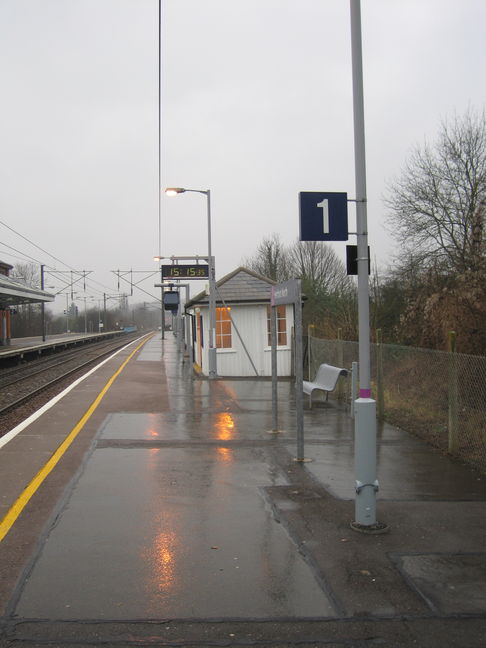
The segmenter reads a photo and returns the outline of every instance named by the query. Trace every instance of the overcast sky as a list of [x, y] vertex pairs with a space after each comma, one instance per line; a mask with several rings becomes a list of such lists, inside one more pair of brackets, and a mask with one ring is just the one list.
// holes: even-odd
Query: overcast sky
[[[57, 269], [93, 270], [87, 294], [118, 292], [114, 270], [155, 270], [153, 255], [204, 255], [207, 251], [206, 196], [189, 194], [160, 198], [162, 240], [159, 245], [158, 97], [159, 55], [158, 0], [0, 0], [0, 221], [43, 248], [43, 253], [0, 223], [0, 259], [13, 264], [26, 255]], [[233, 270], [254, 252], [262, 238], [278, 232], [286, 244], [298, 237], [298, 192], [303, 191], [344, 191], [354, 198], [354, 165], [349, 1], [341, 0], [162, 0], [162, 160], [160, 185], [211, 190], [213, 239], [217, 278]], [[361, 0], [362, 11], [369, 238], [373, 259], [384, 267], [398, 251], [384, 227], [386, 183], [398, 174], [414, 145], [434, 140], [442, 121], [470, 108], [484, 109], [486, 90], [484, 81], [486, 6], [485, 0]], [[345, 261], [345, 243], [333, 244]], [[142, 284], [154, 295], [153, 277]], [[354, 230], [354, 213], [351, 209], [350, 229]], [[133, 301], [148, 299], [140, 292]], [[203, 287], [194, 282], [192, 294]]]

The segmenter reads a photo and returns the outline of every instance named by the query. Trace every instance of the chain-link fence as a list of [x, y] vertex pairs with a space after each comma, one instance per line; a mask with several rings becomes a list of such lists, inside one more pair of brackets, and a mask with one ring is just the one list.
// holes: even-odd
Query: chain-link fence
[[[418, 436], [486, 472], [486, 357], [384, 344], [371, 344], [371, 372], [373, 396], [377, 401], [377, 411], [385, 420]], [[306, 372], [312, 381], [320, 364], [325, 363], [350, 369], [353, 362], [358, 362], [358, 343], [339, 340], [319, 339], [309, 335], [308, 342], [308, 366]], [[349, 380], [347, 398], [352, 399]]]

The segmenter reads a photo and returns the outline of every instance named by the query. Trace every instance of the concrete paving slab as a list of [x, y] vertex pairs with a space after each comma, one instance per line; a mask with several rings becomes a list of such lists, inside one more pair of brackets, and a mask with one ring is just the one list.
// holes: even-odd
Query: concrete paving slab
[[272, 423], [270, 415], [263, 416], [252, 414], [231, 413], [225, 410], [220, 412], [176, 411], [171, 410], [170, 412], [146, 413], [124, 412], [111, 414], [110, 424], [104, 427], [102, 434], [102, 438], [137, 439], [184, 440], [188, 441], [213, 439], [222, 441], [258, 439], [268, 441]]
[[486, 552], [476, 554], [423, 554], [401, 555], [397, 561], [400, 569], [411, 584], [433, 610], [443, 614], [478, 614], [486, 612]]
[[136, 362], [161, 362], [163, 357], [163, 353], [161, 344], [157, 344], [155, 340], [149, 346], [144, 346], [137, 356]]
[[26, 583], [15, 612], [22, 617], [68, 619], [78, 618], [99, 619], [266, 617], [327, 617], [336, 615], [334, 606], [281, 526], [274, 519], [259, 491], [263, 485], [284, 483], [284, 479], [264, 449], [122, 449], [111, 447], [94, 451], [63, 510], [59, 513]]
[[[477, 471], [452, 461], [446, 456], [424, 444], [410, 443], [406, 442], [396, 444], [379, 443], [377, 451], [377, 473], [381, 486], [377, 499], [408, 500], [441, 500], [452, 501], [457, 500], [478, 501], [486, 499], [486, 480]], [[354, 499], [354, 444], [330, 444], [325, 446], [308, 444], [304, 455], [314, 460], [305, 466], [334, 496], [344, 499]]]
[[[486, 528], [486, 479], [393, 426], [377, 427], [380, 488], [377, 516], [391, 527], [388, 535], [368, 536], [352, 531], [354, 487], [353, 422], [346, 411], [333, 402], [304, 411], [306, 443], [305, 454], [314, 460], [304, 464], [295, 463], [295, 397], [291, 383], [279, 385], [280, 419], [290, 424], [286, 434], [271, 436], [261, 429], [271, 416], [271, 383], [259, 380], [213, 381], [195, 379], [169, 340], [163, 345], [153, 340], [146, 359], [130, 363], [107, 395], [92, 427], [100, 436], [81, 474], [48, 526], [49, 533], [33, 555], [30, 576], [17, 591], [16, 608], [10, 607], [5, 624], [9, 645], [65, 645], [89, 643], [118, 646], [139, 644], [185, 645], [271, 645], [280, 648], [302, 644], [319, 646], [370, 645], [474, 648], [484, 645], [486, 618], [482, 600], [484, 547]], [[165, 352], [161, 364], [154, 359], [161, 349]], [[51, 429], [60, 429], [54, 417]]]
[[369, 648], [379, 646], [394, 648], [483, 648], [486, 631], [486, 620], [465, 618], [461, 620], [427, 616], [413, 621], [408, 618], [375, 620], [365, 618], [316, 621], [292, 620], [271, 622], [237, 621], [206, 623], [188, 621], [163, 623], [98, 623], [82, 622], [45, 623], [25, 622], [15, 627], [9, 635], [9, 643], [1, 644], [2, 648], [41, 648], [48, 645], [52, 648], [99, 645], [108, 648], [132, 648], [136, 646], [175, 646], [187, 648], [234, 646], [241, 648], [267, 647], [276, 648], [293, 648], [306, 645], [310, 648]]

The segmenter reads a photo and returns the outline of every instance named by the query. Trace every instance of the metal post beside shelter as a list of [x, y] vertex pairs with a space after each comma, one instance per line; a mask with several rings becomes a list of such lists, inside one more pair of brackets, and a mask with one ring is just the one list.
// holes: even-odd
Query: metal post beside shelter
[[297, 445], [297, 461], [301, 462], [305, 461], [304, 454], [304, 431], [303, 408], [303, 356], [302, 337], [303, 333], [302, 324], [302, 305], [301, 284], [300, 280], [291, 280], [271, 287], [272, 323], [272, 404], [273, 426], [277, 426], [277, 357], [276, 350], [277, 346], [276, 307], [280, 305], [292, 304], [294, 308], [295, 350], [295, 390]]

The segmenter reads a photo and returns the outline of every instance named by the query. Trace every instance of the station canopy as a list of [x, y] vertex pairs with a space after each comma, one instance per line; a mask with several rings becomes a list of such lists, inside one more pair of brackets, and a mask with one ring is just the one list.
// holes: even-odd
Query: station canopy
[[54, 295], [36, 288], [23, 284], [8, 277], [0, 274], [0, 309], [10, 306], [48, 302], [53, 302], [55, 298]]

